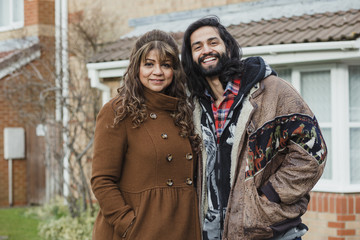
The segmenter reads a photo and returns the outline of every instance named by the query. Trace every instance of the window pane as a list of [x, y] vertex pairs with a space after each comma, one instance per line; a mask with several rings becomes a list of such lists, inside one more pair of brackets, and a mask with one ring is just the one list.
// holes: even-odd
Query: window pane
[[330, 71], [318, 71], [314, 72], [301, 72], [301, 94], [316, 116], [319, 122], [331, 122], [331, 92]]
[[9, 7], [9, 0], [0, 0], [0, 27], [2, 26], [6, 26], [10, 24]]
[[24, 11], [23, 0], [13, 0], [13, 21], [16, 22], [22, 22], [23, 20]]
[[322, 179], [332, 179], [332, 148], [330, 147], [332, 143], [331, 138], [331, 129], [329, 128], [321, 128], [322, 133], [327, 146], [327, 150], [328, 150], [326, 163], [324, 173], [323, 171]]
[[360, 129], [358, 128], [351, 128], [350, 131], [350, 177], [350, 181], [352, 184], [356, 184], [360, 183], [360, 140], [359, 142], [360, 134]]
[[350, 121], [353, 122], [360, 121], [360, 70], [360, 66], [350, 66], [349, 69], [349, 86], [350, 100], [349, 98], [350, 104]]
[[291, 69], [282, 69], [278, 70], [275, 70], [280, 78], [281, 78], [291, 83]]

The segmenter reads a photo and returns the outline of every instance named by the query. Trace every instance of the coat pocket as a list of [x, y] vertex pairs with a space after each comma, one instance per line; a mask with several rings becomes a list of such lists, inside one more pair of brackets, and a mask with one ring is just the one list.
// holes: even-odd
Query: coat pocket
[[130, 240], [131, 238], [132, 231], [133, 231], [136, 220], [136, 217], [134, 217], [134, 218], [126, 230], [122, 236], [122, 239], [125, 240]]
[[260, 196], [256, 187], [253, 178], [245, 182], [244, 201], [244, 216], [243, 221], [244, 231], [245, 235], [251, 236], [255, 239], [264, 239], [268, 238], [272, 236], [274, 232], [271, 226], [275, 226], [276, 224], [285, 222], [288, 220], [297, 218], [301, 216], [304, 212], [304, 205], [301, 201], [290, 205], [279, 203], [272, 202], [267, 199]]

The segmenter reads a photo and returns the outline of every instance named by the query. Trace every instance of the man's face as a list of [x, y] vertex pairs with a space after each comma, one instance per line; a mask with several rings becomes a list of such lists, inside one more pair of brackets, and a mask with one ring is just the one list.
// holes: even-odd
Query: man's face
[[191, 34], [190, 39], [191, 49], [193, 61], [198, 65], [201, 71], [205, 77], [219, 76], [223, 69], [223, 65], [225, 58], [229, 58], [226, 53], [226, 49], [225, 44], [221, 38], [216, 28], [209, 26], [205, 26], [198, 29]]

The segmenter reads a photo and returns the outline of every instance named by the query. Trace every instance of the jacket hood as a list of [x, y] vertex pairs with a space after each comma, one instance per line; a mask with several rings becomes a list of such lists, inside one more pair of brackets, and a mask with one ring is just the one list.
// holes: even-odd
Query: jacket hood
[[271, 75], [277, 75], [277, 73], [266, 63], [262, 57], [250, 57], [243, 60], [244, 64], [244, 70], [241, 82], [241, 87], [240, 92], [243, 94], [247, 94], [253, 86], [265, 78]]

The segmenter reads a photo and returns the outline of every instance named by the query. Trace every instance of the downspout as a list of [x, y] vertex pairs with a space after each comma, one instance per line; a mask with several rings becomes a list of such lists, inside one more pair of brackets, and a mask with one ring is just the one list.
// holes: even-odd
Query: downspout
[[[56, 78], [55, 82], [57, 90], [59, 89], [56, 93], [56, 103], [55, 116], [57, 122], [61, 122], [62, 126], [62, 136], [63, 148], [64, 156], [62, 160], [63, 164], [63, 181], [62, 188], [64, 197], [67, 197], [69, 193], [69, 174], [68, 170], [69, 164], [69, 151], [67, 146], [68, 140], [66, 132], [67, 132], [69, 118], [69, 114], [67, 106], [68, 102], [69, 88], [68, 57], [68, 51], [67, 35], [68, 21], [67, 0], [55, 0], [55, 58]], [[49, 192], [48, 196], [50, 199], [51, 193], [51, 184], [49, 188], [48, 187]], [[52, 177], [50, 172], [50, 175], [48, 179]]]
[[[55, 118], [56, 122], [60, 122], [62, 118], [61, 105], [61, 91], [60, 93], [62, 76], [61, 59], [61, 0], [55, 0], [55, 69], [56, 73], [55, 84], [57, 90], [55, 92], [56, 96], [55, 109]], [[49, 158], [48, 167], [46, 173], [46, 202], [50, 201], [53, 195], [58, 187], [56, 181], [54, 181], [55, 174], [51, 165], [51, 161]], [[46, 151], [52, 151], [48, 147]]]
[[64, 169], [63, 170], [63, 176], [64, 180], [63, 187], [63, 192], [65, 199], [69, 194], [69, 186], [70, 182], [69, 167], [69, 162], [70, 154], [68, 146], [68, 138], [67, 133], [69, 118], [68, 103], [69, 105], [69, 85], [68, 52], [68, 40], [67, 36], [68, 26], [68, 4], [67, 0], [62, 0], [61, 5], [61, 23], [62, 27], [61, 35], [62, 65], [62, 98], [64, 99], [62, 108], [63, 112], [62, 120], [63, 128], [63, 149], [64, 153], [63, 164]]
[[[57, 89], [61, 89], [61, 73], [62, 75], [61, 66], [61, 1], [63, 0], [55, 0], [55, 61], [56, 75], [55, 84]], [[58, 123], [61, 119], [61, 98], [60, 100], [61, 95], [60, 91], [56, 91], [56, 120]]]

